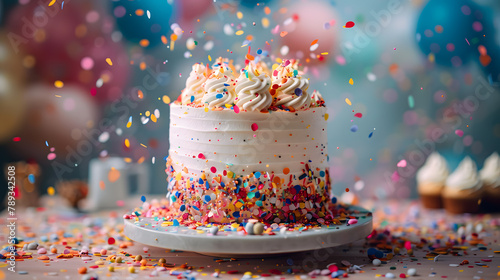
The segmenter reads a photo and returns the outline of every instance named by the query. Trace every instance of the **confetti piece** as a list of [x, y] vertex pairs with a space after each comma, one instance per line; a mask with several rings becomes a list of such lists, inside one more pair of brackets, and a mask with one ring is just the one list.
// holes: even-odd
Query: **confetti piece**
[[151, 18], [151, 14], [149, 10], [147, 10], [147, 16], [149, 20]]
[[152, 116], [150, 117], [152, 121], [156, 123], [157, 121], [157, 117], [153, 114], [154, 115], [150, 115]]
[[171, 101], [170, 97], [166, 95], [165, 94], [162, 98], [162, 100], [165, 104], [169, 104]]
[[415, 104], [414, 97], [411, 95], [409, 95], [408, 98], [408, 104], [411, 109], [413, 108]]
[[205, 156], [201, 153], [199, 153], [198, 156], [198, 158], [203, 159], [205, 159]]
[[460, 137], [461, 137], [465, 134], [464, 133], [462, 130], [458, 129], [456, 131], [455, 129], [455, 134]]
[[236, 105], [233, 106], [234, 112], [238, 114], [240, 111], [239, 107]]
[[108, 173], [108, 181], [112, 183], [117, 181], [118, 180], [120, 176], [120, 172], [113, 167], [111, 167], [110, 171]]
[[149, 40], [145, 39], [141, 39], [139, 43], [141, 47], [148, 47], [150, 43]]
[[212, 59], [210, 55], [208, 55], [208, 60], [211, 61], [212, 61]]
[[128, 121], [126, 125], [127, 128], [130, 128], [132, 124], [132, 116], [130, 116]]
[[358, 130], [358, 126], [356, 125], [352, 125], [350, 129], [351, 132], [357, 132]]
[[402, 160], [397, 163], [397, 167], [399, 167], [403, 168], [407, 166], [407, 161], [403, 159], [404, 160]]
[[142, 202], [146, 202], [146, 198], [143, 194], [143, 196], [141, 196], [141, 200]]
[[47, 192], [49, 196], [53, 196], [55, 193], [55, 189], [53, 188], [55, 187], [49, 186], [47, 190]]
[[324, 118], [326, 122], [329, 118], [329, 114], [327, 113], [325, 113]]
[[107, 61], [108, 65], [112, 66], [113, 64], [112, 60], [110, 58], [106, 58], [106, 63]]
[[312, 46], [315, 45], [318, 41], [318, 39], [316, 39], [312, 41], [310, 45]]
[[216, 173], [217, 171], [216, 167], [212, 166], [210, 169], [210, 170], [212, 173]]
[[95, 88], [91, 88], [91, 91], [90, 92], [92, 96], [95, 96], [97, 93], [97, 89]]
[[105, 185], [104, 181], [101, 180], [99, 183], [99, 186], [101, 190], [104, 190], [105, 189]]
[[130, 146], [130, 141], [127, 137], [127, 139], [125, 139], [124, 143], [127, 148], [131, 147]]
[[239, 35], [237, 36], [244, 34], [244, 31], [243, 30], [240, 30], [236, 31], [235, 35]]
[[36, 183], [35, 182], [35, 176], [33, 174], [29, 174], [28, 177], [28, 181], [32, 184]]
[[399, 182], [400, 178], [399, 173], [396, 171], [392, 174], [391, 179], [393, 182]]
[[351, 77], [349, 80], [349, 84], [352, 85], [353, 85], [353, 80]]
[[351, 106], [352, 105], [351, 101], [347, 98], [345, 98], [345, 102], [349, 105]]
[[116, 241], [115, 240], [113, 237], [109, 237], [107, 242], [110, 246], [111, 245], [115, 244]]
[[359, 112], [353, 115], [355, 116], [353, 117], [362, 118], [362, 113]]
[[373, 136], [373, 132], [371, 132], [368, 137], [369, 138], [371, 138]]
[[258, 125], [255, 123], [254, 122], [251, 126], [252, 131], [257, 131], [258, 129]]
[[54, 86], [57, 88], [61, 88], [65, 85], [64, 84], [62, 81], [58, 80], [54, 82]]
[[18, 142], [21, 141], [21, 137], [14, 137], [13, 140], [14, 142]]
[[355, 23], [351, 21], [347, 21], [349, 22], [345, 22], [347, 23], [342, 27], [346, 28], [350, 28], [354, 27]]
[[47, 155], [47, 159], [50, 161], [55, 159], [56, 158], [56, 154], [54, 153], [50, 153]]
[[52, 0], [48, 5], [49, 7], [55, 4], [56, 0]]
[[281, 32], [280, 33], [280, 37], [285, 37], [288, 33], [289, 32], [283, 31]]
[[287, 167], [285, 167], [283, 170], [283, 174], [287, 175], [288, 173], [289, 175], [290, 169]]
[[321, 55], [328, 55], [330, 53], [326, 52], [322, 52]]

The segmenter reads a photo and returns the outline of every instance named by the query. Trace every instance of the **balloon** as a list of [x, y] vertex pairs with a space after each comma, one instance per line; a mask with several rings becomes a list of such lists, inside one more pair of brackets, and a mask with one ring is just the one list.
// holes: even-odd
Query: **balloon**
[[[74, 85], [67, 85], [59, 89], [52, 86], [37, 84], [27, 89], [25, 95], [25, 100], [27, 108], [27, 113], [21, 130], [18, 134], [21, 140], [10, 145], [20, 156], [33, 157], [38, 160], [46, 160], [51, 151], [50, 148], [55, 148], [54, 153], [59, 157], [80, 150], [79, 146], [88, 142], [93, 143], [89, 137], [92, 128], [97, 125], [98, 114], [98, 109], [94, 101], [86, 91], [79, 87]], [[90, 144], [90, 148], [94, 147]], [[94, 135], [91, 137], [98, 137]]]
[[16, 136], [15, 134], [20, 128], [25, 110], [25, 105], [23, 95], [21, 89], [26, 77], [26, 74], [20, 56], [14, 53], [6, 38], [5, 33], [0, 33], [0, 123], [0, 143]]
[[[336, 42], [336, 34], [333, 28], [325, 28], [325, 25], [341, 24], [333, 21], [338, 18], [334, 9], [326, 1], [309, 1], [307, 2], [300, 2], [295, 4], [288, 9], [287, 16], [293, 21], [286, 25], [281, 24], [279, 29], [282, 45], [288, 46], [289, 50], [289, 57], [299, 58], [303, 62], [312, 64], [325, 62], [330, 57], [334, 55], [333, 53]], [[311, 44], [317, 39], [317, 48]], [[320, 54], [328, 51], [329, 55], [324, 56]]]
[[465, 62], [470, 59], [470, 55], [474, 52], [473, 42], [484, 34], [480, 27], [484, 26], [483, 17], [483, 13], [479, 6], [473, 2], [468, 0], [430, 0], [421, 12], [417, 25], [417, 33], [416, 37], [419, 47], [425, 55], [433, 54], [436, 63], [440, 65], [459, 67]]
[[170, 29], [170, 20], [174, 10], [172, 5], [166, 0], [157, 1], [143, 0], [137, 0], [133, 1], [127, 0], [119, 0], [113, 2], [112, 9], [118, 26], [124, 37], [128, 40], [135, 43], [145, 43], [145, 41], [141, 42], [141, 40], [147, 40], [147, 46], [154, 46], [161, 43], [161, 35], [167, 35]]

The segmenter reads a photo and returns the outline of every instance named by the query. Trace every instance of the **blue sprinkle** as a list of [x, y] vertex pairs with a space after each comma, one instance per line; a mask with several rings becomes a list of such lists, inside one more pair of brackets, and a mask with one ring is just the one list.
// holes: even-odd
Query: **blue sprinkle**
[[185, 211], [186, 207], [185, 205], [181, 205], [180, 207], [180, 211], [182, 212]]
[[369, 138], [371, 138], [373, 136], [373, 132], [371, 132], [368, 137]]
[[332, 199], [331, 200], [334, 205], [337, 201], [337, 198], [336, 197], [332, 197]]
[[48, 141], [45, 141], [46, 146], [48, 147], [49, 146]]
[[295, 91], [295, 95], [297, 96], [301, 96], [302, 94], [302, 90], [300, 88], [296, 88]]
[[307, 178], [307, 174], [303, 173], [305, 174], [303, 174], [299, 176], [299, 180], [301, 180], [305, 178], [306, 176]]
[[239, 211], [235, 211], [233, 214], [233, 217], [238, 218], [240, 217], [240, 212]]
[[195, 206], [192, 206], [192, 207], [194, 210], [199, 211], [199, 208]]
[[193, 102], [194, 102], [195, 98], [195, 96], [191, 96], [190, 101]]
[[352, 127], [351, 125], [350, 131], [353, 132], [357, 132], [358, 130], [358, 126], [357, 125], [353, 125]]
[[197, 183], [202, 184], [203, 184], [203, 179], [199, 178], [199, 182]]
[[61, 6], [61, 10], [63, 10], [64, 6], [64, 1], [62, 1]]
[[33, 174], [29, 174], [28, 177], [29, 182], [32, 184], [36, 183], [35, 182], [35, 176]]
[[209, 190], [210, 186], [208, 181], [206, 181], [205, 184], [207, 190]]
[[223, 94], [218, 94], [217, 93], [216, 98], [219, 99], [223, 97]]
[[171, 197], [172, 202], [175, 202], [177, 199], [174, 195], [172, 196]]
[[257, 52], [257, 54], [262, 54], [262, 50], [260, 49], [258, 49]]
[[144, 202], [146, 201], [146, 197], [144, 196], [145, 195], [141, 196], [141, 201]]
[[224, 83], [224, 86], [227, 86], [225, 87], [230, 86], [230, 84]]
[[180, 225], [177, 219], [174, 219], [173, 222], [173, 226], [179, 226]]
[[324, 177], [325, 175], [325, 173], [322, 169], [319, 173], [320, 177]]
[[204, 198], [205, 202], [208, 203], [211, 199], [210, 195], [205, 195]]
[[260, 172], [255, 172], [254, 175], [257, 179], [260, 178], [261, 174]]

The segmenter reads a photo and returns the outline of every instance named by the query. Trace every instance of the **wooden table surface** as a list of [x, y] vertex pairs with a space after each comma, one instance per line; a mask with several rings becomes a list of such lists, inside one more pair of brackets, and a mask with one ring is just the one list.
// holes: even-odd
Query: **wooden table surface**
[[[440, 210], [429, 211], [420, 208], [418, 202], [402, 201], [378, 202], [363, 202], [364, 207], [374, 212], [374, 228], [378, 232], [369, 239], [362, 240], [345, 246], [279, 256], [264, 256], [257, 258], [222, 259], [189, 252], [179, 252], [145, 246], [128, 240], [122, 233], [122, 214], [137, 204], [137, 198], [119, 209], [83, 215], [76, 215], [63, 206], [56, 197], [44, 198], [45, 209], [18, 210], [17, 236], [28, 243], [35, 241], [48, 250], [49, 254], [39, 254], [37, 250], [27, 250], [25, 255], [15, 263], [15, 272], [8, 271], [10, 265], [5, 258], [0, 259], [0, 279], [90, 279], [94, 277], [101, 279], [148, 279], [152, 278], [175, 279], [245, 279], [256, 278], [279, 279], [330, 279], [332, 274], [325, 270], [333, 264], [339, 269], [350, 268], [349, 278], [358, 279], [389, 278], [393, 274], [395, 278], [406, 277], [417, 279], [439, 278], [462, 279], [500, 279], [499, 215], [449, 215]], [[404, 247], [406, 241], [411, 241], [413, 253], [410, 257], [404, 248], [380, 266], [374, 266], [368, 256], [367, 249], [378, 246]], [[446, 248], [446, 242], [456, 239], [463, 230], [466, 241], [455, 245], [455, 250], [443, 248], [436, 262], [429, 246], [439, 243]], [[71, 248], [76, 254], [83, 246], [89, 246], [89, 257], [56, 258], [67, 248]], [[6, 246], [9, 232], [7, 226], [7, 214], [3, 213], [1, 217], [0, 244]], [[132, 257], [139, 254], [147, 261], [146, 266], [134, 266], [135, 273], [128, 271], [134, 262]], [[106, 256], [96, 256], [92, 254], [94, 248], [108, 248]], [[110, 254], [123, 258], [124, 263], [118, 264], [110, 262]], [[313, 276], [310, 272], [316, 269], [321, 270], [328, 276]], [[157, 261], [163, 257], [169, 265], [160, 269]], [[416, 268], [417, 276], [407, 276], [409, 268]], [[87, 274], [78, 274], [80, 267], [87, 267]], [[58, 250], [56, 254], [49, 253], [51, 244]], [[108, 244], [110, 236], [116, 239], [116, 244]], [[49, 260], [40, 260], [39, 256], [47, 256]], [[53, 236], [58, 235], [60, 240], [52, 241]], [[114, 272], [109, 272], [109, 266], [114, 266]]]

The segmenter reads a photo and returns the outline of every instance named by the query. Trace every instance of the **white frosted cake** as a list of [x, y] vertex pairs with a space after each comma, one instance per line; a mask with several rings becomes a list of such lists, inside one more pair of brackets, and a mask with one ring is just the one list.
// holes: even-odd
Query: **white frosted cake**
[[267, 223], [294, 222], [328, 224], [333, 218], [328, 165], [326, 121], [328, 117], [323, 100], [318, 92], [308, 93], [309, 80], [301, 76], [295, 64], [287, 60], [274, 67], [270, 74], [264, 64], [251, 62], [235, 76], [235, 69], [227, 60], [219, 59], [211, 69], [203, 64], [195, 64], [180, 99], [170, 105], [170, 146], [166, 172], [168, 176], [168, 195], [172, 208], [168, 215], [174, 218], [179, 218], [186, 223], [195, 222], [231, 223], [254, 219]]

